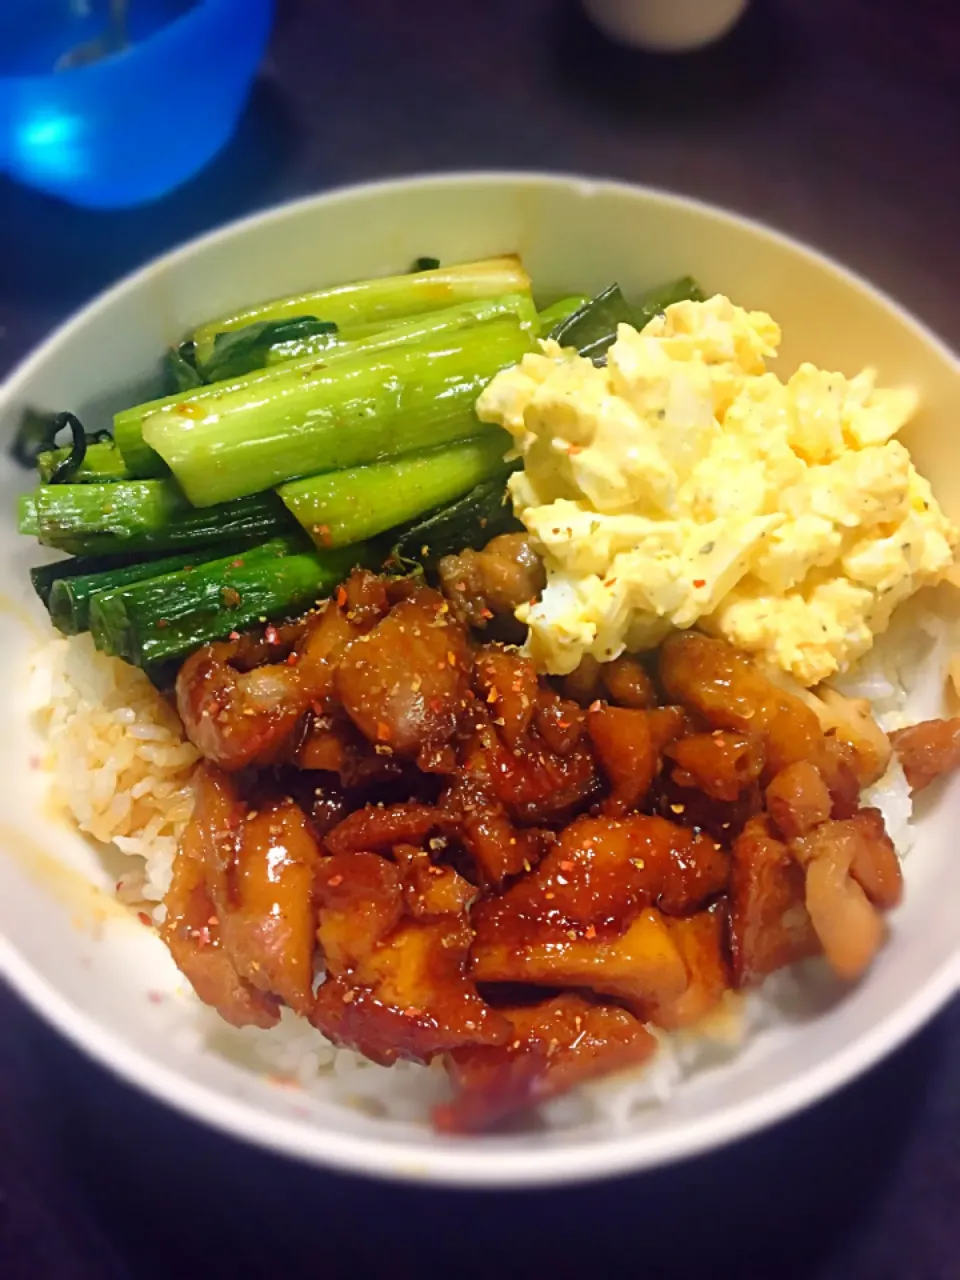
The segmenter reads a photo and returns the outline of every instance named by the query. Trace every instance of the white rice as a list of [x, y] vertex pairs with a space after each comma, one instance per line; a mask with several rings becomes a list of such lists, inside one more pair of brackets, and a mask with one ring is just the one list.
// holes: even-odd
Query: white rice
[[[51, 641], [35, 656], [33, 700], [45, 729], [55, 793], [82, 831], [130, 856], [132, 865], [117, 887], [123, 900], [149, 911], [159, 924], [177, 845], [192, 809], [190, 779], [199, 755], [185, 737], [176, 712], [137, 669], [98, 653], [87, 635]], [[763, 1029], [782, 1024], [798, 1009], [833, 997], [824, 985], [824, 967], [816, 962], [777, 974], [746, 1000], [730, 994], [721, 1010], [696, 1029], [672, 1034], [657, 1032], [661, 1050], [644, 1069], [589, 1084], [540, 1108], [540, 1120], [554, 1128], [601, 1121], [618, 1125], [641, 1108], [665, 1102], [685, 1079], [729, 1059]], [[297, 1084], [308, 1092], [322, 1079], [327, 1097], [331, 1084], [340, 1102], [397, 1121], [427, 1121], [431, 1107], [449, 1091], [442, 1068], [400, 1063], [389, 1069], [374, 1065], [355, 1052], [335, 1047], [303, 1019], [285, 1010], [278, 1026], [269, 1030], [231, 1028], [191, 995], [199, 1031], [208, 1045], [268, 1076]], [[946, 585], [899, 611], [890, 628], [854, 670], [833, 682], [843, 694], [868, 698], [882, 727], [889, 729], [943, 712], [945, 679], [960, 630], [960, 593]], [[902, 770], [896, 762], [864, 798], [881, 809], [901, 857], [912, 845], [912, 803]]]

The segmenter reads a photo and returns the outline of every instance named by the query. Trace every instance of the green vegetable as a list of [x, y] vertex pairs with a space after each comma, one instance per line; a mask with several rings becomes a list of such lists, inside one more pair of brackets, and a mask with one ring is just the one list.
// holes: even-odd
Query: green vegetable
[[535, 334], [538, 330], [538, 320], [534, 303], [529, 294], [513, 293], [499, 297], [466, 302], [379, 327], [367, 335], [352, 331], [350, 339], [321, 347], [314, 347], [312, 338], [296, 343], [280, 343], [272, 347], [266, 356], [269, 367], [295, 358], [303, 363], [297, 367], [308, 368], [313, 361], [306, 358], [315, 352], [327, 362], [333, 359], [382, 350], [401, 345], [410, 345], [435, 336], [454, 333], [502, 317], [515, 316]]
[[701, 302], [705, 300], [705, 296], [699, 284], [691, 277], [683, 277], [647, 291], [643, 294], [633, 308], [635, 318], [633, 323], [636, 328], [640, 329], [656, 316], [663, 313], [667, 307], [681, 301], [690, 301]]
[[504, 455], [511, 445], [510, 436], [496, 428], [485, 436], [360, 467], [328, 473], [284, 485], [277, 491], [289, 510], [320, 547], [342, 546], [367, 539], [408, 521], [469, 491], [492, 471], [502, 472]]
[[640, 330], [656, 315], [675, 302], [688, 299], [702, 302], [703, 294], [696, 282], [688, 277], [648, 291], [634, 305], [628, 304], [617, 284], [610, 286], [554, 327], [548, 336], [564, 346], [576, 347], [580, 354], [598, 364], [605, 364], [607, 351], [616, 339], [618, 325], [623, 322]]
[[[211, 546], [164, 558], [120, 565], [106, 566], [87, 572], [68, 571], [51, 578], [50, 587], [45, 600], [52, 623], [64, 635], [76, 634], [88, 630], [91, 601], [100, 593], [173, 572], [195, 566], [216, 556], [229, 554], [235, 557], [242, 548], [216, 548]], [[94, 558], [75, 561], [66, 561], [66, 565], [98, 563]], [[48, 566], [54, 571], [58, 566]]]
[[[116, 414], [114, 421], [114, 438], [132, 475], [147, 479], [170, 474], [166, 464], [143, 440], [143, 422], [152, 413], [178, 413], [181, 405], [202, 401], [208, 407], [230, 393], [260, 388], [265, 381], [281, 377], [293, 382], [308, 374], [333, 366], [337, 362], [404, 346], [432, 341], [500, 319], [514, 317], [533, 334], [537, 332], [535, 307], [528, 294], [509, 294], [500, 297], [469, 302], [393, 324], [375, 333], [326, 347], [323, 351], [306, 355], [281, 346], [270, 351], [270, 361], [279, 354], [296, 355], [297, 359], [142, 404]], [[310, 339], [300, 344], [308, 347]]]
[[523, 526], [515, 517], [507, 496], [506, 481], [511, 471], [519, 467], [521, 463], [516, 462], [487, 477], [462, 497], [401, 530], [391, 550], [390, 559], [396, 566], [414, 562], [433, 570], [443, 556], [457, 553], [467, 547], [480, 549], [498, 535], [522, 530]]
[[[112, 440], [86, 445], [83, 459], [69, 477], [70, 483], [107, 483], [131, 478], [122, 455]], [[37, 458], [37, 467], [42, 482], [54, 483], [54, 476], [62, 473], [63, 463], [72, 462], [73, 449], [61, 448], [41, 453]]]
[[538, 325], [540, 334], [546, 336], [552, 336], [551, 331], [575, 312], [581, 309], [590, 301], [586, 295], [572, 295], [560, 299], [538, 313]]
[[34, 493], [40, 542], [57, 547], [64, 537], [72, 538], [92, 534], [111, 534], [124, 540], [146, 531], [153, 532], [167, 525], [173, 517], [187, 510], [188, 505], [176, 485], [169, 481], [150, 480], [86, 485], [40, 485]]
[[353, 326], [387, 322], [478, 298], [494, 297], [513, 292], [529, 292], [530, 280], [516, 255], [477, 262], [361, 281], [263, 303], [201, 326], [194, 334], [198, 363], [201, 368], [212, 358], [217, 335], [239, 329], [256, 322], [280, 320], [298, 316], [315, 316], [336, 324], [346, 337]]
[[218, 334], [215, 339], [213, 355], [202, 364], [203, 379], [208, 383], [234, 378], [267, 365], [272, 348], [280, 346], [299, 348], [305, 352], [322, 350], [336, 342], [338, 330], [336, 324], [307, 316], [302, 316], [285, 320], [256, 322], [239, 329]]
[[36, 503], [34, 494], [23, 494], [18, 496], [18, 531], [21, 535], [37, 537], [39, 532], [39, 528]]
[[194, 342], [188, 341], [168, 350], [165, 355], [164, 362], [168, 380], [180, 393], [205, 384], [205, 378], [197, 368]]
[[117, 556], [65, 558], [52, 563], [33, 568], [29, 571], [32, 584], [37, 594], [46, 607], [54, 584], [60, 580], [86, 575], [93, 575], [131, 563], [131, 557]]
[[291, 517], [275, 494], [264, 494], [199, 510], [192, 508], [173, 481], [150, 480], [104, 484], [41, 486], [32, 494], [32, 504], [21, 503], [20, 533], [33, 533], [42, 544], [78, 555], [119, 554], [184, 550], [226, 541], [264, 539], [292, 529]]
[[[31, 469], [38, 466], [40, 458], [55, 451], [60, 455], [56, 463], [52, 465], [49, 476], [49, 483], [64, 483], [72, 479], [74, 473], [82, 467], [88, 446], [109, 439], [108, 433], [101, 431], [88, 434], [77, 417], [68, 411], [52, 415], [26, 409], [11, 447], [11, 454], [20, 465]], [[71, 434], [71, 446], [57, 451], [55, 438], [67, 428]]]
[[533, 344], [532, 336], [515, 321], [498, 320], [459, 334], [413, 347], [398, 347], [375, 355], [337, 361], [310, 374], [299, 373], [219, 395], [215, 400], [198, 399], [185, 406], [152, 412], [143, 423], [143, 440], [165, 460], [195, 506], [204, 506], [257, 492], [298, 477], [364, 464], [483, 433], [473, 411], [477, 396], [497, 371], [515, 363]]
[[290, 540], [277, 540], [243, 553], [97, 594], [90, 606], [90, 628], [97, 648], [146, 668], [186, 655], [199, 646], [266, 619], [290, 615], [308, 607], [338, 584], [356, 564], [369, 563], [370, 549], [362, 546], [323, 552], [295, 550]]

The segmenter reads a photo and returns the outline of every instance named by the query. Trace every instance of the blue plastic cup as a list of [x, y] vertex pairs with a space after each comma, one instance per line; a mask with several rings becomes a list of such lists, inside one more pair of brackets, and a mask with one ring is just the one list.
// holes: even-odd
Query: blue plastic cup
[[132, 206], [163, 196], [202, 169], [231, 137], [247, 98], [273, 24], [273, 0], [129, 0], [128, 49], [90, 65], [54, 73], [53, 67], [64, 52], [103, 33], [109, 26], [106, 0], [0, 0], [0, 168], [22, 182], [82, 206], [105, 208]]

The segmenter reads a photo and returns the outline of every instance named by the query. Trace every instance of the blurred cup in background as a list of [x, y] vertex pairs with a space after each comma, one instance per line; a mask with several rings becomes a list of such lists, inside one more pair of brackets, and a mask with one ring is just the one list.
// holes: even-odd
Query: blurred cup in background
[[113, 13], [109, 0], [0, 0], [0, 170], [21, 182], [78, 205], [97, 208], [123, 208], [159, 198], [181, 185], [206, 165], [231, 137], [248, 97], [271, 30], [275, 0], [128, 0], [123, 41], [108, 42], [108, 56], [72, 66], [72, 53], [109, 36]]
[[749, 0], [582, 0], [585, 11], [605, 34], [616, 41], [655, 52], [678, 53], [703, 47], [728, 33], [746, 10]]

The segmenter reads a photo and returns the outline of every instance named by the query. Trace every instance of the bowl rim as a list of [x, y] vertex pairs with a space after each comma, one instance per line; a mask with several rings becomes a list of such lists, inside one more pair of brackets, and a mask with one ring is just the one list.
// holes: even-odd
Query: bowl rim
[[[120, 1033], [105, 1028], [50, 984], [0, 933], [0, 975], [40, 1018], [86, 1055], [127, 1084], [196, 1121], [267, 1150], [338, 1171], [415, 1184], [488, 1189], [570, 1184], [648, 1170], [730, 1144], [791, 1116], [845, 1086], [895, 1050], [960, 992], [960, 945], [905, 1002], [866, 1033], [811, 1068], [758, 1095], [703, 1117], [680, 1121], [673, 1129], [650, 1136], [642, 1130], [563, 1147], [551, 1142], [522, 1151], [470, 1145], [469, 1139], [450, 1144], [388, 1141], [369, 1135], [333, 1133], [294, 1119], [263, 1113], [255, 1103], [228, 1097], [209, 1085], [196, 1083], [130, 1044]], [[483, 169], [402, 176], [347, 185], [272, 206], [210, 230], [151, 260], [107, 288], [66, 319], [16, 365], [0, 385], [0, 403], [13, 397], [59, 346], [88, 324], [89, 319], [173, 264], [252, 227], [279, 224], [299, 210], [412, 187], [527, 185], [577, 191], [586, 196], [602, 192], [645, 198], [740, 227], [830, 271], [892, 313], [960, 373], [960, 358], [935, 332], [885, 292], [823, 252], [756, 219], [696, 198], [643, 184], [552, 171]]]

